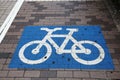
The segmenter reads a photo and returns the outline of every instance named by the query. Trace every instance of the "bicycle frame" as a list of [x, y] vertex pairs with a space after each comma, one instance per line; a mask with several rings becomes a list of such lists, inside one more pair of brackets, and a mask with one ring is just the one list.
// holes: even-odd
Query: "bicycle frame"
[[[44, 30], [48, 32], [47, 34], [42, 40], [43, 43], [46, 43], [47, 40], [51, 43], [56, 50], [56, 52], [59, 54], [66, 53], [70, 53], [74, 50], [69, 49], [71, 50], [67, 49], [65, 49], [66, 45], [69, 41], [70, 39], [74, 44], [78, 44], [75, 46], [77, 46], [81, 49], [79, 50], [75, 50], [75, 52], [80, 53], [85, 53], [86, 51], [85, 47], [83, 46], [81, 45], [83, 44], [79, 44], [77, 40], [72, 36], [74, 32], [77, 32], [77, 29], [69, 29], [69, 28], [65, 30], [69, 30], [69, 33], [65, 35], [60, 34], [62, 35], [56, 34], [51, 34], [54, 32], [58, 30], [61, 30], [61, 28], [50, 29], [46, 28], [42, 28], [41, 30]], [[53, 37], [65, 37], [65, 39], [59, 48], [59, 46], [58, 46], [52, 38]], [[40, 49], [42, 45], [40, 43], [35, 49], [39, 50]]]

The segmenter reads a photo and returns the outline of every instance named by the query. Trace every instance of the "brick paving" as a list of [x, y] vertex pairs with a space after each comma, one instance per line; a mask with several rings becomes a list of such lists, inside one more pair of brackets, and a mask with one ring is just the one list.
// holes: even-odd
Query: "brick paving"
[[108, 8], [110, 13], [111, 13], [113, 20], [116, 25], [118, 29], [119, 32], [120, 30], [120, 17], [119, 13], [120, 15], [120, 10], [117, 10], [111, 1], [112, 0], [106, 0], [105, 2]]
[[[34, 2], [24, 2], [16, 17], [11, 26], [4, 39], [0, 45], [0, 80], [99, 80], [107, 80], [111, 79], [115, 80], [116, 79], [120, 79], [120, 54], [120, 33], [119, 33], [117, 28], [114, 23], [110, 14], [103, 1], [82, 1], [84, 2], [76, 1], [60, 1], [62, 2], [56, 1], [38, 2], [32, 1]], [[115, 70], [111, 71], [103, 70], [90, 70], [70, 69], [34, 69], [9, 69], [8, 66], [9, 63], [16, 47], [19, 40], [24, 27], [29, 25], [101, 25], [102, 31], [106, 40], [106, 43], [108, 47], [110, 52], [115, 66]]]
[[9, 1], [3, 0], [5, 1], [1, 0], [0, 1], [0, 25], [1, 27], [3, 23], [12, 9], [14, 5], [16, 2], [15, 0], [13, 1]]

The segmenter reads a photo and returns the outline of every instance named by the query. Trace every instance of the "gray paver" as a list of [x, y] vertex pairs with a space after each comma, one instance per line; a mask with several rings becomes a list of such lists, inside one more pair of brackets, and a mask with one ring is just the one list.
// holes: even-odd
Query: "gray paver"
[[9, 77], [23, 77], [24, 73], [24, 71], [9, 71], [8, 76]]
[[117, 72], [107, 72], [107, 74], [108, 78], [113, 79], [120, 79], [120, 72], [116, 71]]
[[77, 78], [67, 78], [64, 80], [81, 80], [83, 79]]
[[14, 80], [14, 78], [0, 78], [0, 80]]
[[71, 71], [57, 71], [57, 77], [73, 77], [73, 72]]
[[97, 71], [91, 71], [90, 74], [91, 78], [106, 78], [106, 72], [104, 71], [95, 72]]
[[[87, 79], [82, 79], [82, 80], [104, 80], [104, 79], [90, 79], [90, 78], [87, 78]], [[106, 79], [105, 80], [106, 80]]]
[[6, 61], [6, 59], [0, 59], [0, 64], [4, 64]]
[[15, 78], [15, 80], [31, 80], [31, 78]]
[[118, 59], [113, 59], [114, 64], [118, 64], [119, 65], [120, 64]]
[[89, 72], [87, 71], [73, 71], [73, 76], [75, 77], [86, 78], [90, 77]]
[[8, 71], [0, 71], [0, 77], [7, 77]]
[[8, 64], [4, 64], [2, 70], [9, 70], [7, 71], [11, 70], [15, 70], [14, 71], [18, 69], [14, 68], [8, 68]]
[[48, 78], [48, 80], [66, 80], [63, 78]]
[[0, 71], [2, 69], [3, 65], [1, 63], [0, 66]]
[[114, 65], [115, 69], [115, 71], [120, 71], [120, 65]]
[[9, 64], [11, 60], [11, 59], [8, 58], [6, 62], [6, 64]]
[[25, 71], [24, 77], [39, 77], [40, 75], [40, 71]]
[[48, 80], [48, 78], [31, 78], [31, 80]]
[[40, 77], [51, 77], [49, 78], [53, 77], [57, 77], [57, 71], [55, 70], [51, 71], [41, 71]]

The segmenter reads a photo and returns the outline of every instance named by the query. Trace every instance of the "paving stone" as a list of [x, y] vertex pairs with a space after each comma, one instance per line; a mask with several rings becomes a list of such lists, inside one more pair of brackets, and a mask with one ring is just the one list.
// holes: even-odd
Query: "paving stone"
[[5, 70], [14, 70], [14, 71], [18, 69], [16, 68], [8, 68], [8, 64], [4, 64], [2, 69]]
[[25, 71], [24, 77], [39, 77], [40, 75], [40, 71]]
[[9, 57], [9, 53], [0, 53], [0, 59], [3, 58], [8, 58]]
[[65, 80], [81, 80], [83, 79], [77, 78], [65, 78]]
[[7, 77], [8, 71], [0, 71], [0, 77]]
[[52, 78], [53, 77], [57, 77], [57, 71], [55, 70], [51, 71], [41, 71], [40, 77], [47, 77]]
[[57, 77], [73, 77], [73, 72], [71, 71], [57, 71]]
[[14, 78], [0, 78], [0, 80], [14, 80]]
[[114, 72], [110, 71], [112, 72], [107, 72], [107, 74], [108, 78], [113, 79], [120, 79], [120, 72], [116, 71], [117, 72], [112, 71]]
[[118, 60], [120, 64], [120, 59], [118, 59]]
[[89, 72], [85, 71], [73, 71], [73, 77], [86, 78], [90, 77]]
[[7, 49], [7, 48], [3, 50], [7, 53], [13, 53], [14, 51], [14, 49], [10, 48]]
[[115, 71], [120, 71], [120, 65], [114, 65], [115, 69]]
[[118, 59], [113, 59], [114, 64], [120, 64]]
[[31, 80], [48, 80], [48, 78], [31, 78]]
[[99, 72], [95, 71], [91, 71], [90, 74], [91, 78], [106, 78], [107, 76], [106, 77], [106, 72], [104, 71], [97, 71]]
[[0, 64], [4, 64], [6, 61], [6, 59], [0, 59]]
[[31, 80], [31, 78], [15, 78], [15, 80]]
[[0, 70], [2, 70], [3, 66], [3, 64], [0, 64]]
[[0, 51], [3, 52], [5, 51], [4, 46], [3, 48], [0, 44]]
[[66, 80], [63, 78], [48, 78], [48, 80]]
[[[82, 79], [82, 80], [104, 80], [104, 79], [90, 79], [90, 78], [87, 78], [87, 79]], [[106, 80], [106, 79], [105, 80]]]
[[11, 60], [10, 58], [7, 58], [6, 64], [9, 64]]
[[24, 73], [24, 71], [9, 71], [8, 76], [9, 77], [23, 77]]

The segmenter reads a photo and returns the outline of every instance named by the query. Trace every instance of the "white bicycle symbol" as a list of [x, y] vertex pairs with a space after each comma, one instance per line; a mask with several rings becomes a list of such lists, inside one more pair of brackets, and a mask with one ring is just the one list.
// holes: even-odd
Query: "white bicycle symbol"
[[[19, 52], [19, 57], [21, 61], [27, 64], [37, 64], [42, 63], [47, 60], [50, 56], [52, 52], [52, 50], [50, 44], [53, 45], [54, 49], [55, 48], [57, 54], [71, 53], [72, 56], [76, 61], [85, 65], [94, 65], [99, 63], [104, 59], [105, 55], [105, 53], [102, 47], [97, 43], [93, 41], [85, 40], [81, 41], [77, 41], [72, 35], [73, 35], [73, 33], [78, 31], [78, 29], [74, 28], [67, 28], [66, 30], [70, 31], [68, 32], [70, 33], [63, 35], [64, 34], [59, 35], [61, 34], [51, 34], [54, 32], [58, 30], [62, 30], [62, 28], [56, 28], [52, 29], [46, 28], [41, 28], [41, 30], [44, 30], [48, 32], [46, 36], [41, 40], [36, 40], [29, 42], [22, 46]], [[47, 50], [47, 51], [45, 55], [41, 58], [37, 60], [35, 60], [27, 59], [24, 54], [25, 49], [30, 46], [34, 44], [38, 44], [31, 52], [33, 53], [31, 54], [36, 54], [40, 53], [41, 55], [40, 50], [42, 46], [45, 46]], [[87, 55], [91, 54], [91, 50], [90, 49], [86, 49], [83, 45], [84, 44], [90, 44], [94, 46], [98, 49], [99, 53], [98, 52], [99, 56], [96, 59], [88, 61], [83, 59], [79, 58], [77, 54], [82, 53], [86, 54]], [[52, 37], [56, 37], [60, 38], [61, 37], [65, 37], [64, 41], [63, 42], [59, 47], [54, 40], [53, 41]], [[69, 41], [70, 40], [74, 43], [72, 47], [70, 48], [72, 49], [65, 49], [66, 46]], [[80, 50], [77, 50], [76, 47], [79, 47]], [[49, 41], [49, 43], [45, 42], [48, 41]]]

